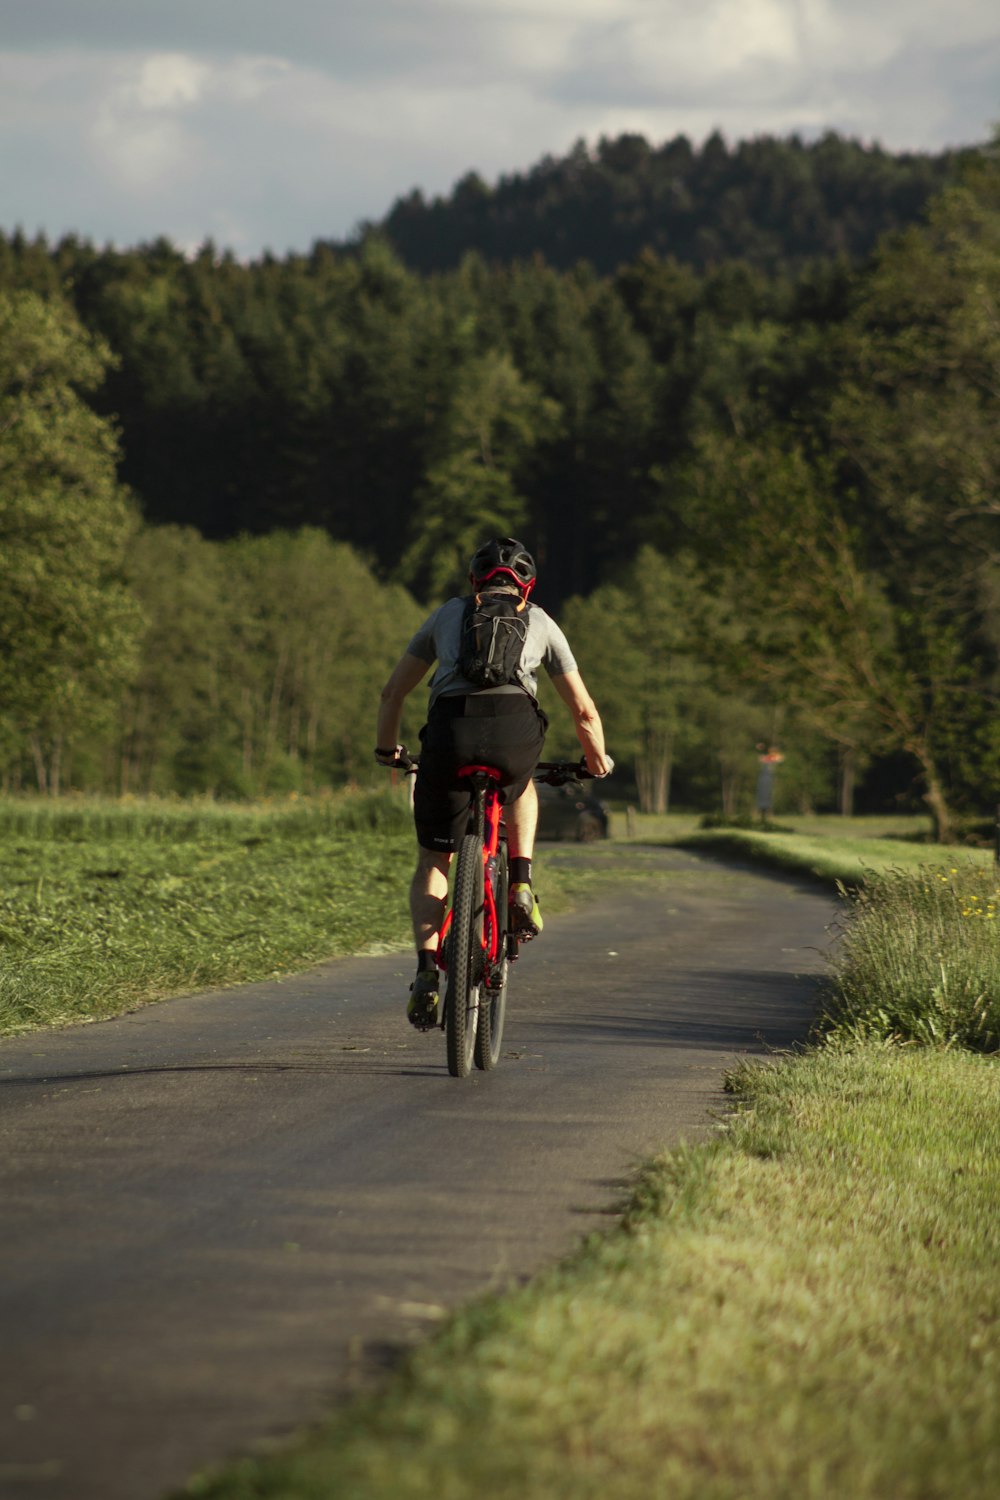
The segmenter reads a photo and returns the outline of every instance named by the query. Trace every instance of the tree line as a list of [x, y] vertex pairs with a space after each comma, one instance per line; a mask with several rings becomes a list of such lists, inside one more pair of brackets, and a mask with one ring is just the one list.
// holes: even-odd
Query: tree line
[[371, 693], [422, 609], [458, 585], [474, 545], [490, 532], [521, 533], [541, 562], [540, 600], [570, 621], [583, 668], [610, 705], [611, 739], [633, 763], [645, 804], [664, 806], [673, 785], [685, 796], [734, 804], [751, 737], [795, 739], [784, 769], [800, 800], [849, 806], [853, 787], [894, 759], [898, 790], [924, 796], [943, 835], [959, 808], [993, 801], [1000, 753], [995, 710], [1000, 624], [998, 550], [1000, 192], [995, 154], [985, 150], [931, 204], [925, 221], [884, 240], [863, 265], [831, 260], [771, 274], [735, 260], [702, 270], [646, 252], [611, 276], [531, 262], [493, 268], [473, 254], [449, 274], [416, 275], [376, 237], [348, 256], [318, 245], [311, 255], [242, 265], [208, 247], [189, 259], [164, 242], [127, 252], [12, 238], [0, 241], [0, 552], [7, 584], [0, 607], [2, 745], [7, 783], [249, 792], [355, 776], [367, 761]]
[[471, 249], [490, 261], [509, 263], [538, 255], [564, 271], [583, 260], [609, 276], [646, 250], [703, 268], [736, 258], [768, 271], [787, 270], [817, 258], [867, 256], [882, 235], [916, 221], [930, 197], [952, 180], [973, 152], [895, 153], [829, 132], [814, 141], [763, 136], [730, 146], [716, 131], [698, 149], [682, 134], [657, 146], [636, 132], [601, 139], [593, 149], [580, 139], [565, 157], [545, 157], [527, 172], [504, 175], [492, 186], [476, 172], [467, 173], [448, 195], [427, 200], [419, 189], [399, 198], [382, 221], [361, 225], [358, 238], [374, 231], [385, 235], [407, 265], [426, 273], [454, 269]]

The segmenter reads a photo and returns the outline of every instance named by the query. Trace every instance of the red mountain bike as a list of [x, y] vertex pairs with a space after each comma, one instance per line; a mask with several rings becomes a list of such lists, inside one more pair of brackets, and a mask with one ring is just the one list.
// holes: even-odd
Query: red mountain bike
[[[440, 1024], [446, 1035], [448, 1069], [452, 1076], [467, 1077], [473, 1065], [489, 1072], [499, 1062], [506, 1008], [509, 965], [518, 955], [519, 935], [510, 929], [508, 902], [509, 875], [506, 833], [499, 793], [502, 773], [490, 766], [471, 765], [460, 768], [456, 775], [470, 790], [470, 808], [466, 830], [457, 849], [451, 901], [440, 933], [437, 962], [447, 979]], [[583, 762], [539, 762], [532, 779], [554, 785], [591, 778]], [[407, 772], [415, 772], [418, 764], [402, 746], [396, 763]]]

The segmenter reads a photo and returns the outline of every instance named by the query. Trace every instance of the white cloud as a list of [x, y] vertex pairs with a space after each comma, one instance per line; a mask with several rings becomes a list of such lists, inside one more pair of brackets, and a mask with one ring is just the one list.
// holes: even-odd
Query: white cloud
[[185, 128], [181, 115], [197, 103], [210, 76], [210, 67], [196, 59], [178, 54], [162, 54], [119, 64], [117, 81], [99, 102], [90, 132], [95, 153], [94, 168], [113, 174], [128, 191], [158, 194], [171, 185], [181, 183], [188, 175], [190, 162], [197, 152], [197, 138]]
[[864, 62], [870, 48], [878, 48], [877, 56], [884, 57], [915, 47], [947, 49], [996, 41], [1000, 32], [1000, 18], [993, 0], [913, 0], [895, 0], [877, 5], [865, 0], [803, 0], [807, 13], [814, 11], [824, 18], [816, 30], [837, 36], [841, 50], [837, 61]]
[[665, 74], [708, 80], [722, 80], [744, 68], [764, 62], [784, 64], [795, 61], [799, 48], [794, 12], [781, 0], [719, 0], [676, 17], [668, 13], [635, 24], [625, 33], [630, 64], [635, 76], [649, 82]]
[[150, 110], [169, 109], [191, 104], [197, 100], [210, 76], [210, 67], [195, 58], [181, 54], [165, 53], [151, 56], [141, 62], [135, 82], [129, 86], [128, 95], [139, 107]]
[[602, 109], [661, 111], [702, 101], [720, 113], [745, 81], [765, 74], [772, 82], [797, 61], [799, 41], [786, 9], [780, 0], [717, 0], [699, 9], [686, 11], [678, 17], [658, 12], [633, 23], [616, 22], [579, 33], [573, 64], [550, 79], [552, 95], [567, 103], [589, 104]]

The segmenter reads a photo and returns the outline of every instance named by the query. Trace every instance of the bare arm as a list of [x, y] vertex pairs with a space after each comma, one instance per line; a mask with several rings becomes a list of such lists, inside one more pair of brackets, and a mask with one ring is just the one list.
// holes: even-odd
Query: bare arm
[[602, 723], [596, 707], [586, 688], [580, 673], [576, 670], [552, 677], [554, 687], [572, 714], [577, 735], [584, 753], [588, 770], [594, 775], [602, 777], [610, 773], [613, 763], [606, 752]]
[[429, 669], [429, 664], [407, 652], [399, 660], [381, 693], [376, 732], [376, 746], [386, 749], [394, 748], [398, 742], [403, 706], [406, 697], [423, 679]]

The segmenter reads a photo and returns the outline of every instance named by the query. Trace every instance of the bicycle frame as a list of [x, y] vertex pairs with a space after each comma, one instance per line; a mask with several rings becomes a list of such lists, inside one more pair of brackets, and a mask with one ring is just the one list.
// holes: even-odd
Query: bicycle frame
[[[457, 770], [458, 778], [471, 780], [470, 825], [481, 841], [484, 872], [484, 918], [481, 942], [484, 958], [489, 966], [496, 965], [502, 957], [501, 944], [505, 931], [505, 914], [499, 913], [496, 904], [495, 879], [503, 818], [503, 812], [499, 794], [501, 773], [494, 767], [482, 765], [468, 765]], [[446, 971], [445, 941], [452, 922], [453, 912], [449, 906], [441, 931], [436, 959], [439, 968]], [[508, 950], [507, 957], [517, 957], [515, 943], [513, 954]]]

